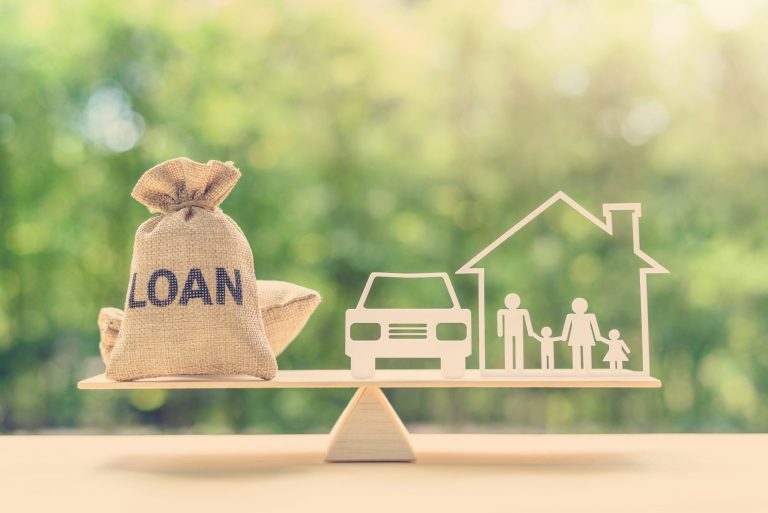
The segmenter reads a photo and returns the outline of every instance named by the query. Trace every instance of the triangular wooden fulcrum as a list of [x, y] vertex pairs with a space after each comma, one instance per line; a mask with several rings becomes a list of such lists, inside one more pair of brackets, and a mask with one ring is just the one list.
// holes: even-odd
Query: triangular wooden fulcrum
[[415, 460], [415, 455], [408, 439], [408, 431], [379, 387], [361, 387], [357, 391], [335, 425], [330, 434], [330, 443], [325, 461], [334, 462], [409, 462]]

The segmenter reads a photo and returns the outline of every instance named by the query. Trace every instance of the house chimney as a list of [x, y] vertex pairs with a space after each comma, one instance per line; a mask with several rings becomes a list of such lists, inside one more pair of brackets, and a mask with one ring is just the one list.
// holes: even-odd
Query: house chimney
[[620, 240], [627, 241], [634, 249], [639, 249], [639, 219], [641, 215], [641, 205], [638, 203], [619, 203], [615, 204], [603, 204], [603, 213], [608, 229], [616, 241]]

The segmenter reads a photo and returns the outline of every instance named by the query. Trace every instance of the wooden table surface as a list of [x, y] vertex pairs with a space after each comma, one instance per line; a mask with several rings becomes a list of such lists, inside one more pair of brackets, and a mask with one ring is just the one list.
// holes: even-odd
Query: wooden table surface
[[419, 462], [411, 464], [329, 464], [322, 462], [328, 435], [163, 436], [0, 436], [0, 512], [68, 511], [109, 513], [182, 512], [279, 512], [283, 511], [430, 512], [588, 511], [593, 512], [768, 512], [768, 435], [412, 435]]

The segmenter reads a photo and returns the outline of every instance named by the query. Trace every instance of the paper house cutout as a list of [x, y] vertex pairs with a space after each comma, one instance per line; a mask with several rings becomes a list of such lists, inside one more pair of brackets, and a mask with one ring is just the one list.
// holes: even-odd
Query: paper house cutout
[[[614, 237], [614, 212], [631, 213], [632, 250], [641, 262], [639, 269], [640, 321], [642, 364], [639, 376], [650, 376], [650, 342], [648, 317], [647, 276], [651, 274], [661, 274], [669, 272], [666, 268], [643, 251], [640, 246], [640, 236], [639, 219], [641, 215], [641, 206], [637, 203], [608, 203], [603, 205], [603, 218], [601, 219], [591, 213], [566, 194], [560, 191], [543, 203], [477, 254], [458, 270], [456, 274], [476, 274], [478, 281], [478, 346], [480, 370], [486, 373], [486, 295], [485, 266], [483, 260], [527, 225], [558, 202], [563, 202], [595, 226], [595, 229], [601, 230], [610, 236]], [[488, 307], [495, 308], [495, 304]]]

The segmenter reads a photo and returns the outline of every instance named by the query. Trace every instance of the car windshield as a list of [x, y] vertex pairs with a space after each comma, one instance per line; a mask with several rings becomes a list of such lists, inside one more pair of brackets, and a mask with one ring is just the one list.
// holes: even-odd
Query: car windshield
[[409, 278], [387, 277], [378, 276], [374, 280], [364, 304], [365, 308], [377, 309], [391, 308], [450, 308], [454, 305], [442, 277], [431, 277]]

